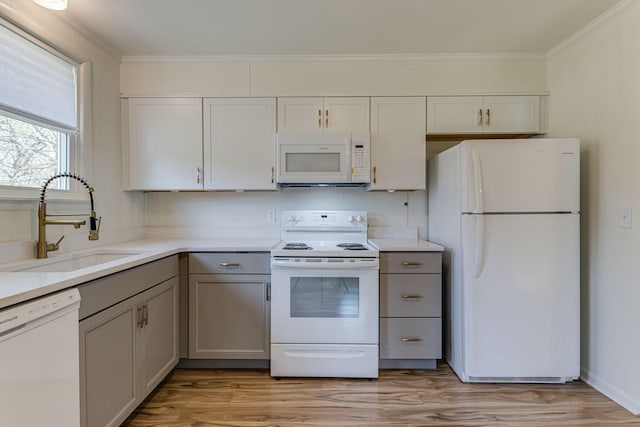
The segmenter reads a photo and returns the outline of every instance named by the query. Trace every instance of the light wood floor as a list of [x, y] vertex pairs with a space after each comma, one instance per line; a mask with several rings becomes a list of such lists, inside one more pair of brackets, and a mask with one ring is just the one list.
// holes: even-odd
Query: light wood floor
[[168, 378], [123, 425], [128, 427], [147, 426], [341, 426], [404, 426], [611, 426], [640, 425], [640, 417], [636, 417], [581, 381], [560, 385], [520, 384], [463, 384], [446, 364], [439, 364], [438, 370], [429, 371], [407, 370], [381, 370], [379, 380], [353, 379], [272, 379], [267, 371], [177, 369]]

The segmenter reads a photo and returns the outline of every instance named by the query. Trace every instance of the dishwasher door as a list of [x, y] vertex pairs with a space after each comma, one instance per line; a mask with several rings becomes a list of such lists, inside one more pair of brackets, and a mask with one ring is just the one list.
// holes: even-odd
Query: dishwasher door
[[80, 297], [77, 289], [73, 289], [0, 310], [0, 426], [40, 427], [45, 426], [76, 427], [80, 425], [79, 395], [79, 354], [78, 313]]

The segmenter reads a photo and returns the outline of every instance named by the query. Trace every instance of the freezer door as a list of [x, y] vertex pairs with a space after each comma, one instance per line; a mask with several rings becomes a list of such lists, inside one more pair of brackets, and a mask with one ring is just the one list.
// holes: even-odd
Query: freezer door
[[463, 141], [460, 145], [461, 155], [461, 212], [579, 212], [579, 169], [580, 157], [579, 140], [574, 138], [566, 139], [527, 139]]
[[463, 245], [462, 294], [462, 319], [465, 373], [471, 381], [486, 378], [573, 378], [579, 376], [579, 214], [541, 215], [463, 215], [462, 222]]

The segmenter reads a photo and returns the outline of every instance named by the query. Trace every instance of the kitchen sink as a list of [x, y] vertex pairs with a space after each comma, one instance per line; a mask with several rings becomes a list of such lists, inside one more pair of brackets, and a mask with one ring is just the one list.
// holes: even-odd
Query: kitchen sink
[[23, 272], [68, 272], [98, 265], [140, 254], [137, 252], [120, 252], [106, 251], [104, 252], [96, 252], [66, 255], [34, 261], [11, 265], [0, 269], [0, 271]]

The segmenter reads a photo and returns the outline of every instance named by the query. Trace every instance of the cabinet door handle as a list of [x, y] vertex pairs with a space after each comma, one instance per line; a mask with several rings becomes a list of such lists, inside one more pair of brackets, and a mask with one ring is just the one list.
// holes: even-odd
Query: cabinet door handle
[[275, 167], [272, 166], [271, 169], [271, 183], [274, 183], [275, 179]]
[[201, 182], [200, 174], [201, 170], [200, 167], [196, 167], [196, 183], [200, 184]]
[[487, 109], [486, 114], [486, 126], [490, 126], [491, 117], [490, 113], [490, 109]]
[[477, 124], [480, 126], [482, 126], [483, 122], [483, 111], [481, 107], [478, 112], [478, 120]]
[[320, 110], [318, 110], [318, 128], [321, 128], [322, 126], [322, 111]]
[[218, 264], [220, 265], [218, 266], [225, 268], [238, 268], [242, 265], [239, 263], [235, 263], [223, 262]]
[[268, 282], [265, 283], [266, 287], [266, 301], [270, 301], [271, 295], [271, 284]]
[[404, 261], [400, 264], [404, 267], [420, 267], [424, 264], [423, 263], [419, 262], [408, 261]]
[[421, 300], [425, 297], [423, 295], [415, 294], [402, 294], [401, 297], [402, 299], [409, 300]]
[[373, 170], [373, 181], [374, 185], [376, 183], [377, 175], [377, 169], [374, 165]]
[[137, 325], [141, 328], [143, 328], [144, 324], [143, 314], [142, 313], [143, 307], [142, 305], [138, 305], [137, 308]]
[[329, 110], [325, 110], [325, 128], [328, 128], [329, 126]]
[[401, 342], [406, 343], [416, 343], [424, 341], [421, 338], [417, 337], [402, 337], [401, 340]]
[[143, 325], [148, 325], [148, 305], [146, 304], [144, 304], [142, 308], [143, 308], [142, 313], [143, 313], [143, 317], [142, 322], [143, 320]]

